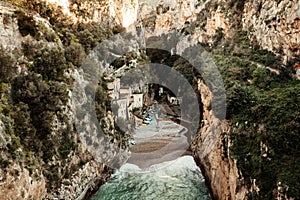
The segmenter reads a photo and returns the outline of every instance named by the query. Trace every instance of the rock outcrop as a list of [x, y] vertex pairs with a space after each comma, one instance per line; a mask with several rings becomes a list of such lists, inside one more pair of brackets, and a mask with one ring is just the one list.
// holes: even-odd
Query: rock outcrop
[[[168, 0], [161, 1], [129, 0], [82, 1], [74, 0], [37, 0], [37, 2], [44, 3], [51, 8], [54, 14], [70, 20], [73, 24], [94, 22], [103, 23], [113, 21], [126, 28], [133, 24], [142, 22], [151, 29], [149, 35], [158, 35], [173, 29], [180, 30], [190, 35], [195, 43], [204, 43], [213, 46], [215, 34], [223, 33], [225, 38], [232, 38], [237, 30], [242, 29], [248, 33], [248, 37], [262, 47], [282, 56], [286, 62], [300, 55], [300, 2], [295, 0], [286, 0], [278, 1], [274, 0], [240, 1], [208, 0], [180, 0], [176, 1]], [[4, 170], [0, 170], [0, 199], [56, 199], [72, 199], [82, 196], [93, 183], [101, 176], [106, 177], [109, 172], [102, 166], [97, 165], [90, 154], [86, 155], [88, 146], [80, 144], [76, 151], [69, 153], [67, 160], [71, 166], [61, 167], [63, 162], [54, 157], [48, 165], [59, 166], [59, 172], [68, 169], [72, 174], [64, 180], [57, 191], [47, 191], [47, 179], [39, 168], [32, 172], [25, 168], [22, 163], [15, 162]], [[208, 88], [203, 82], [199, 82], [199, 89], [204, 107], [203, 120], [203, 125], [198, 135], [193, 142], [192, 148], [195, 157], [200, 159], [200, 164], [203, 168], [214, 196], [218, 199], [245, 199], [249, 189], [244, 186], [244, 182], [236, 163], [229, 155], [230, 142], [225, 133], [231, 129], [229, 122], [220, 121], [210, 109], [212, 95]], [[16, 11], [24, 10], [6, 3], [0, 2], [0, 41], [2, 48], [10, 54], [17, 54], [14, 77], [23, 74], [28, 74], [33, 61], [20, 52], [24, 43], [35, 40], [30, 34], [24, 35], [20, 32]], [[32, 21], [38, 26], [38, 30], [33, 30], [43, 35], [43, 26], [51, 37], [48, 41], [34, 41], [36, 45], [52, 47], [64, 49], [63, 42], [55, 31], [48, 19], [42, 17], [36, 13], [32, 15]], [[51, 118], [52, 135], [55, 135], [55, 131], [73, 127], [74, 115], [71, 110], [70, 89], [67, 103], [62, 108], [62, 112], [67, 118], [63, 120], [56, 117]], [[11, 144], [13, 139], [5, 132], [10, 131], [0, 122], [0, 149], [5, 149], [6, 144]], [[211, 149], [207, 148], [208, 155], [202, 156], [198, 153], [203, 151], [203, 142], [207, 136], [216, 134], [214, 141], [215, 145]], [[75, 77], [78, 69], [71, 69], [65, 76]], [[6, 155], [2, 151], [0, 157], [5, 158], [0, 164], [5, 165]], [[258, 190], [253, 179], [251, 190]], [[112, 121], [112, 117], [107, 115], [107, 121]], [[71, 37], [71, 43], [78, 40]], [[73, 171], [71, 167], [80, 166]], [[74, 141], [78, 140], [77, 136], [73, 136]], [[80, 164], [82, 158], [86, 162]], [[22, 153], [22, 148], [16, 150]], [[11, 84], [7, 85], [11, 90]]]
[[212, 0], [202, 1], [189, 0], [185, 1], [153, 1], [149, 3], [141, 1], [141, 8], [140, 17], [148, 17], [151, 9], [156, 12], [155, 25], [156, 31], [171, 29], [179, 29], [183, 28], [189, 24], [194, 22], [193, 32], [201, 43], [212, 43], [211, 37], [215, 35], [217, 30], [220, 28], [226, 37], [232, 37], [239, 27], [249, 33], [249, 37], [254, 40], [263, 48], [282, 56], [287, 61], [296, 57], [299, 53], [299, 45], [300, 41], [299, 24], [300, 6], [299, 2], [295, 0], [291, 1], [287, 0], [277, 1], [274, 0], [270, 1], [265, 0], [253, 1], [243, 1], [239, 2], [231, 1], [226, 2], [222, 0]]
[[[296, 58], [299, 54], [300, 35], [299, 32], [299, 2], [286, 0], [280, 1], [235, 1], [209, 0], [207, 1], [171, 1], [153, 1], [150, 3], [142, 3], [140, 14], [142, 18], [147, 18], [146, 25], [150, 24], [154, 25], [154, 35], [158, 35], [172, 29], [183, 30], [192, 37], [192, 41], [207, 44], [213, 46], [215, 38], [221, 31], [226, 39], [231, 40], [237, 32], [242, 30], [248, 32], [248, 37], [253, 43], [282, 57], [285, 63], [290, 60]], [[231, 128], [230, 122], [221, 121], [212, 114], [212, 110], [209, 109], [212, 97], [211, 93], [204, 83], [199, 83], [199, 89], [204, 107], [203, 120], [203, 126], [194, 141], [192, 147], [196, 158], [200, 158], [200, 164], [203, 168], [207, 179], [213, 194], [216, 199], [246, 199], [248, 193], [253, 191], [260, 192], [253, 179], [250, 188], [246, 187], [242, 176], [238, 169], [236, 161], [230, 157], [230, 148], [231, 144], [227, 134]], [[214, 140], [215, 144], [212, 149], [206, 149], [209, 153], [203, 157], [198, 153], [206, 150], [203, 146], [205, 138], [210, 135], [217, 135]]]
[[2, 180], [0, 180], [0, 198], [5, 200], [26, 199], [41, 199], [46, 193], [46, 188], [45, 177], [38, 171], [36, 171], [34, 177], [30, 175], [29, 171], [16, 163], [5, 170], [7, 171], [5, 172], [0, 168], [0, 176]]
[[81, 22], [86, 22], [84, 23], [93, 22], [103, 22], [111, 20], [111, 19], [126, 28], [137, 21], [138, 9], [139, 4], [137, 0], [123, 0], [119, 1], [113, 0], [99, 1], [93, 0], [95, 1], [89, 1], [85, 0], [81, 1], [76, 1], [62, 0], [64, 1], [56, 0], [41, 0], [45, 2], [53, 7], [54, 10], [60, 8], [63, 14], [71, 19], [74, 23]]
[[[42, 141], [51, 142], [55, 140], [54, 145], [48, 147], [47, 151], [53, 151], [53, 156], [46, 162], [40, 158], [48, 152], [44, 151], [33, 152], [35, 147], [24, 147], [25, 145], [36, 142], [40, 140], [35, 134], [35, 130], [28, 130], [24, 128], [32, 122], [32, 116], [28, 113], [29, 119], [22, 119], [25, 123], [21, 133], [16, 127], [16, 119], [10, 119], [14, 116], [9, 111], [18, 107], [17, 103], [13, 101], [16, 91], [12, 89], [14, 82], [21, 77], [30, 77], [30, 74], [35, 74], [29, 68], [36, 60], [32, 60], [32, 52], [43, 49], [45, 47], [65, 52], [66, 48], [48, 20], [35, 13], [33, 14], [22, 8], [4, 2], [0, 2], [0, 31], [1, 53], [4, 57], [1, 57], [1, 73], [9, 72], [4, 75], [10, 78], [6, 80], [1, 80], [1, 103], [0, 126], [0, 199], [10, 200], [23, 199], [83, 199], [86, 193], [92, 188], [97, 188], [104, 180], [108, 178], [112, 171], [103, 165], [95, 161], [87, 150], [87, 146], [81, 143], [78, 137], [74, 132], [74, 116], [71, 99], [72, 89], [67, 87], [63, 81], [50, 81], [42, 80], [42, 76], [38, 75], [35, 81], [42, 81], [38, 84], [47, 84], [51, 82], [57, 84], [49, 87], [44, 87], [41, 92], [46, 95], [51, 87], [58, 92], [49, 99], [53, 100], [58, 97], [56, 104], [58, 110], [53, 113], [48, 111], [47, 128], [50, 132], [48, 136], [43, 136]], [[63, 72], [63, 76], [67, 78], [75, 78], [77, 70], [71, 67]], [[62, 157], [59, 156], [63, 143], [67, 144], [71, 146], [66, 146], [67, 154]], [[35, 95], [37, 85], [32, 81], [29, 84], [33, 90], [29, 93]], [[31, 141], [21, 141], [20, 137], [25, 140], [29, 139], [21, 134], [27, 134], [26, 131], [30, 132]], [[34, 45], [30, 47], [29, 54], [24, 48], [25, 44]], [[46, 35], [51, 36], [51, 41], [45, 40]], [[25, 28], [25, 33], [21, 34], [22, 24]], [[66, 97], [66, 101], [62, 104], [61, 98]], [[58, 93], [59, 90], [65, 91], [63, 95]], [[5, 67], [11, 68], [5, 72]], [[3, 114], [3, 108], [8, 111]], [[68, 136], [67, 140], [62, 138]], [[48, 56], [45, 54], [42, 59]], [[34, 106], [39, 106], [40, 102]], [[34, 100], [39, 98], [35, 96]], [[22, 102], [21, 105], [27, 105]], [[15, 112], [23, 112], [19, 110]], [[76, 142], [76, 146], [72, 146]], [[53, 174], [51, 170], [55, 171]]]
[[205, 1], [189, 0], [185, 0], [171, 1], [167, 0], [161, 1], [156, 0], [150, 2], [141, 0], [129, 1], [131, 0], [116, 1], [112, 0], [104, 1], [66, 1], [46, 0], [46, 2], [57, 7], [60, 7], [63, 13], [68, 16], [75, 22], [81, 21], [90, 22], [88, 21], [100, 22], [112, 18], [117, 22], [124, 27], [128, 27], [139, 20], [155, 15], [153, 23], [157, 32], [164, 30], [176, 29], [180, 29], [193, 22], [197, 22], [202, 25], [194, 29], [200, 42], [212, 42], [210, 37], [214, 35], [218, 29], [222, 29], [226, 36], [233, 35], [229, 33], [235, 32], [238, 24], [240, 24], [244, 30], [249, 32], [249, 36], [264, 48], [284, 56], [286, 61], [300, 54], [299, 49], [300, 34], [299, 31], [300, 6], [299, 2], [295, 0], [271, 1], [264, 0], [254, 1], [244, 1], [237, 4], [230, 2], [226, 2], [222, 0], [209, 0]]
[[21, 46], [21, 37], [22, 37], [19, 31], [18, 30], [17, 20], [13, 15], [16, 10], [14, 7], [9, 6], [5, 6], [5, 4], [0, 3], [0, 43], [2, 44], [3, 48], [12, 50]]
[[275, 0], [270, 1], [264, 0], [259, 0], [257, 1], [250, 1], [245, 3], [242, 22], [243, 28], [251, 33], [251, 38], [256, 40], [262, 47], [278, 54], [284, 56], [284, 61], [287, 61], [291, 59], [300, 54], [299, 46], [300, 42], [300, 2], [295, 0], [290, 1], [290, 0], [275, 1]]
[[[236, 200], [245, 199], [248, 191], [244, 184], [242, 176], [239, 173], [235, 160], [230, 158], [229, 153], [230, 142], [224, 134], [229, 131], [230, 127], [228, 122], [219, 120], [209, 108], [212, 102], [212, 94], [207, 86], [201, 81], [199, 81], [198, 88], [199, 92], [200, 92], [204, 110], [203, 115], [203, 125], [193, 142], [191, 147], [195, 158], [197, 159], [204, 170], [204, 174], [211, 189], [215, 199], [228, 200]], [[205, 144], [212, 144], [203, 146], [204, 142], [208, 136], [211, 139]]]

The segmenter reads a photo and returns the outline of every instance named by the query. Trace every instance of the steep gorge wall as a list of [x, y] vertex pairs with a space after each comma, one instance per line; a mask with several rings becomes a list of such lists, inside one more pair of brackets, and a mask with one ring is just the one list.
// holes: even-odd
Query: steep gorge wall
[[[177, 1], [178, 4], [168, 1], [156, 2], [141, 4], [141, 16], [150, 19], [150, 15], [154, 13], [152, 20], [154, 27], [153, 33], [158, 35], [167, 30], [177, 29], [185, 31], [186, 34], [190, 34], [194, 42], [209, 44], [212, 49], [220, 30], [221, 30], [227, 42], [234, 46], [233, 42], [236, 36], [236, 33], [242, 30], [247, 32], [247, 36], [252, 42], [253, 46], [257, 45], [264, 49], [271, 51], [283, 58], [284, 64], [288, 61], [299, 57], [299, 48], [300, 44], [299, 35], [300, 28], [298, 23], [299, 19], [299, 1], [295, 0], [272, 1], [236, 1], [208, 0], [206, 1]], [[216, 199], [246, 199], [249, 192], [259, 193], [259, 189], [256, 184], [256, 180], [252, 178], [250, 188], [246, 187], [245, 182], [237, 166], [236, 160], [232, 159], [230, 155], [230, 149], [231, 143], [228, 134], [232, 128], [229, 121], [221, 121], [215, 117], [209, 107], [213, 97], [204, 83], [199, 83], [199, 89], [204, 107], [204, 125], [195, 139], [192, 146], [195, 158], [199, 158], [200, 165], [202, 166], [213, 194]], [[203, 157], [198, 153], [206, 147], [202, 146], [206, 137], [214, 133], [218, 135], [216, 144], [207, 156]]]
[[299, 54], [300, 35], [299, 31], [300, 3], [296, 0], [291, 1], [287, 0], [278, 1], [274, 0], [270, 1], [264, 0], [253, 1], [247, 0], [239, 2], [235, 1], [211, 0], [183, 0], [171, 1], [167, 0], [161, 1], [150, 1], [136, 0], [132, 1], [128, 0], [116, 1], [112, 0], [102, 1], [68, 1], [44, 0], [48, 3], [61, 7], [63, 13], [71, 18], [74, 22], [83, 21], [87, 22], [91, 21], [98, 22], [102, 22], [111, 18], [126, 28], [140, 20], [155, 15], [154, 24], [156, 30], [155, 34], [160, 34], [159, 31], [174, 29], [181, 29], [187, 26], [187, 23], [198, 22], [193, 33], [200, 43], [212, 43], [211, 38], [220, 27], [227, 37], [232, 37], [239, 27], [241, 27], [248, 32], [251, 39], [257, 41], [260, 46], [283, 56], [286, 61], [293, 58]]
[[[230, 142], [226, 133], [230, 132], [230, 126], [228, 121], [221, 121], [215, 116], [210, 108], [213, 96], [209, 88], [203, 83], [205, 82], [198, 80], [198, 89], [201, 95], [201, 100], [203, 104], [203, 120], [204, 124], [201, 128], [198, 134], [194, 140], [191, 147], [194, 156], [204, 170], [204, 174], [211, 189], [213, 197], [216, 199], [225, 200], [237, 200], [246, 199], [249, 189], [245, 185], [243, 178], [240, 173], [235, 160], [230, 157]], [[256, 189], [254, 184], [250, 191]], [[209, 145], [203, 146], [204, 143]], [[208, 152], [204, 154], [203, 152]]]
[[[220, 0], [197, 1], [195, 0], [173, 2], [175, 1], [167, 1], [157, 6], [154, 1], [152, 5], [143, 4], [142, 2], [126, 0], [122, 1], [98, 1], [93, 3], [88, 1], [56, 1], [48, 0], [47, 2], [63, 7], [62, 12], [76, 22], [82, 21], [87, 22], [91, 21], [100, 22], [108, 18], [113, 18], [125, 28], [133, 23], [140, 17], [148, 17], [154, 13], [154, 34], [160, 34], [162, 30], [166, 31], [172, 29], [180, 29], [190, 28], [189, 24], [197, 23], [192, 29], [186, 30], [194, 40], [203, 43], [214, 43], [212, 38], [220, 27], [227, 38], [232, 37], [237, 30], [236, 21], [239, 15], [242, 28], [250, 33], [249, 37], [258, 42], [261, 46], [281, 55], [287, 60], [296, 57], [299, 53], [299, 2], [294, 0], [272, 1], [263, 0], [257, 1], [246, 1], [242, 3], [242, 8], [230, 7], [230, 3]], [[222, 135], [220, 135], [214, 148], [206, 157], [202, 158], [201, 164], [204, 168], [214, 194], [219, 199], [244, 199], [248, 190], [243, 185], [243, 179], [239, 174], [235, 161], [228, 156], [229, 152], [224, 150], [229, 148], [231, 142]], [[197, 158], [199, 150], [204, 139], [211, 131], [227, 132], [231, 129], [227, 123], [219, 121], [208, 108], [209, 102], [212, 97], [208, 89], [205, 85], [199, 83], [199, 88], [204, 106], [204, 119], [206, 123], [202, 128], [198, 136], [193, 143], [193, 149]], [[0, 40], [4, 47], [11, 52], [15, 49], [20, 48], [22, 41], [26, 39], [22, 37], [18, 30], [17, 18], [13, 17], [14, 7], [0, 6], [1, 13], [0, 20], [1, 24], [0, 35]], [[24, 180], [23, 187], [28, 189], [13, 194], [20, 199], [30, 199], [29, 196], [34, 191], [38, 191], [33, 199], [38, 199], [46, 195], [45, 182], [43, 177], [39, 180], [30, 177], [26, 170], [18, 166], [16, 167], [21, 174], [18, 179]], [[95, 176], [90, 174], [96, 171], [99, 177], [104, 169], [92, 163], [82, 168], [83, 173], [79, 173], [79, 177], [73, 177], [79, 183], [84, 182], [87, 186]], [[17, 179], [9, 176], [6, 183], [0, 185], [0, 191], [6, 191], [11, 188], [19, 188]], [[71, 197], [69, 191], [75, 190], [79, 185], [75, 185], [66, 187], [63, 184], [60, 191], [60, 198], [64, 198]], [[50, 25], [47, 20], [37, 17], [36, 20], [43, 21], [46, 27]], [[9, 199], [10, 193], [4, 193], [0, 192], [0, 194], [8, 194], [9, 196], [0, 196], [0, 199]], [[144, 8], [141, 13], [137, 10], [139, 5]], [[79, 194], [85, 188], [79, 188], [76, 194]], [[82, 152], [86, 152], [86, 147], [81, 147]], [[18, 67], [19, 71], [23, 69], [20, 63]], [[240, 9], [238, 16], [235, 9]], [[85, 174], [92, 175], [86, 179]], [[251, 189], [256, 190], [254, 183]], [[79, 159], [74, 155], [74, 160]], [[261, 8], [258, 13], [257, 8]], [[47, 195], [52, 198], [51, 194]], [[214, 126], [214, 130], [210, 129]]]
[[[84, 198], [84, 194], [92, 188], [97, 188], [99, 184], [108, 178], [112, 171], [105, 166], [96, 162], [87, 150], [87, 144], [81, 143], [73, 127], [74, 117], [71, 98], [72, 90], [67, 80], [76, 79], [77, 69], [66, 63], [64, 58], [47, 53], [47, 51], [56, 51], [56, 55], [65, 55], [67, 50], [62, 41], [48, 20], [30, 12], [7, 3], [0, 2], [0, 30], [1, 52], [1, 103], [0, 126], [0, 199], [69, 199]], [[37, 63], [37, 59], [33, 59], [38, 51], [46, 53], [38, 59], [43, 60], [41, 67], [51, 66], [51, 62], [45, 64], [47, 59], [55, 58], [55, 67], [68, 66], [62, 73], [56, 75], [60, 80], [51, 77], [52, 69], [48, 72], [42, 71], [35, 71], [34, 67]], [[32, 126], [35, 115], [45, 116], [39, 122]], [[25, 81], [22, 87], [17, 88], [13, 87], [17, 82], [23, 80]], [[40, 99], [41, 95], [48, 100], [45, 106]], [[16, 94], [23, 91], [24, 98], [19, 99]], [[30, 45], [29, 49], [25, 49], [24, 45]], [[38, 113], [33, 110], [42, 108]], [[42, 136], [35, 135], [38, 131]], [[20, 121], [17, 116], [22, 116]], [[55, 79], [49, 81], [46, 76], [50, 79]], [[62, 59], [63, 63], [58, 60]], [[51, 92], [52, 88], [55, 92]], [[40, 123], [42, 127], [38, 127]]]
[[85, 0], [81, 1], [75, 0], [62, 0], [64, 1], [56, 0], [40, 0], [45, 2], [51, 5], [55, 8], [60, 8], [63, 14], [69, 17], [74, 23], [81, 22], [86, 22], [84, 23], [93, 22], [103, 22], [108, 21], [112, 19], [121, 25], [126, 28], [137, 21], [138, 9], [139, 4], [138, 0], [123, 0], [119, 1], [113, 0], [89, 1]]
[[201, 43], [213, 43], [212, 38], [220, 28], [227, 38], [232, 38], [237, 31], [241, 28], [249, 33], [249, 38], [257, 43], [263, 48], [273, 52], [283, 57], [285, 62], [299, 56], [299, 46], [300, 40], [299, 25], [300, 5], [298, 0], [283, 0], [279, 1], [273, 0], [269, 1], [265, 0], [252, 1], [248, 0], [243, 1], [205, 0], [187, 0], [185, 1], [179, 0], [177, 1], [155, 1], [148, 3], [140, 0], [141, 8], [140, 17], [148, 17], [151, 7], [156, 14], [155, 23], [156, 31], [171, 29], [181, 29], [185, 27], [189, 27], [190, 31], [197, 40]]

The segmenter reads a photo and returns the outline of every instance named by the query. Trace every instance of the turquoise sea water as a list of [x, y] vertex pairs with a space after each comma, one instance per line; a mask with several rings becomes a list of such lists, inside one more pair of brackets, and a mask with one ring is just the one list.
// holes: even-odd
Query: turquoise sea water
[[207, 200], [211, 199], [206, 188], [204, 179], [199, 168], [196, 165], [192, 157], [190, 156], [185, 156], [173, 161], [152, 166], [147, 170], [140, 170], [137, 165], [126, 164], [112, 176], [110, 181], [102, 186], [97, 193], [90, 200], [165, 200]]

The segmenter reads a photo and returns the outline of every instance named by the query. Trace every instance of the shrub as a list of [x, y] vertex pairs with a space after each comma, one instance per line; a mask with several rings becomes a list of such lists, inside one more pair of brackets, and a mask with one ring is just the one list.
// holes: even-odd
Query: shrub
[[15, 65], [16, 64], [16, 60], [14, 56], [13, 55], [8, 53], [1, 45], [0, 48], [0, 82], [3, 82], [8, 83], [12, 78], [16, 72], [16, 68], [17, 69]]
[[14, 4], [18, 6], [23, 7], [26, 5], [26, 1], [22, 0], [3, 0], [4, 2], [8, 2]]
[[66, 46], [65, 54], [66, 60], [67, 62], [71, 62], [74, 65], [78, 67], [81, 66], [82, 63], [86, 55], [83, 48], [80, 44], [81, 43], [71, 42], [69, 46], [67, 48]]
[[[234, 38], [234, 45], [229, 43], [233, 41], [225, 41], [224, 47], [225, 51], [222, 51], [219, 43], [216, 48], [211, 50], [216, 63], [220, 68], [227, 92], [227, 119], [232, 122], [232, 132], [229, 134], [232, 144], [229, 152], [231, 157], [237, 160], [238, 167], [242, 174], [248, 187], [252, 184], [251, 180], [256, 179], [256, 183], [261, 191], [257, 194], [249, 194], [249, 198], [260, 199], [274, 199], [278, 182], [282, 182], [283, 193], [289, 197], [296, 198], [300, 195], [299, 191], [300, 185], [298, 182], [300, 175], [298, 168], [300, 168], [300, 164], [297, 158], [299, 153], [299, 140], [298, 134], [300, 117], [299, 108], [300, 103], [299, 100], [299, 83], [291, 77], [293, 63], [298, 62], [295, 60], [288, 62], [288, 67], [282, 67], [281, 59], [272, 53], [259, 48], [256, 43], [250, 43], [246, 32], [238, 30]], [[267, 67], [270, 67], [281, 70], [279, 75], [270, 71]]]
[[7, 144], [7, 147], [9, 152], [13, 159], [15, 159], [20, 156], [19, 152], [17, 150], [21, 147], [20, 138], [16, 136], [12, 136], [11, 138], [11, 142]]
[[68, 66], [66, 62], [65, 54], [64, 50], [59, 47], [45, 47], [36, 53], [34, 56], [34, 62], [32, 68], [29, 68], [34, 72], [42, 75], [43, 79], [48, 80], [64, 81], [64, 72], [68, 67]]

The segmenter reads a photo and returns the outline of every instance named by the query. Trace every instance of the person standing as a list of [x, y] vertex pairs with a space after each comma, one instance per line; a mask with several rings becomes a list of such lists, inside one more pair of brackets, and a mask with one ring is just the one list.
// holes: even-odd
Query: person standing
[[154, 117], [156, 121], [156, 129], [158, 132], [159, 128], [159, 107], [157, 102], [155, 99], [154, 104], [154, 110], [153, 108], [154, 112]]

